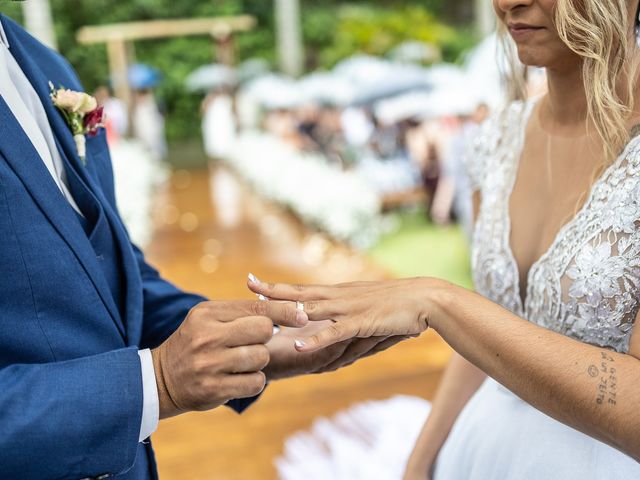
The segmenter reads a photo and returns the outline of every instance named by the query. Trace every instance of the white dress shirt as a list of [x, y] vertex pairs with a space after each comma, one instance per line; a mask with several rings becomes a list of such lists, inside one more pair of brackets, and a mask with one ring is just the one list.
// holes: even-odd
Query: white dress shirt
[[[0, 20], [0, 95], [6, 103], [35, 148], [51, 175], [52, 180], [57, 186], [62, 194], [76, 211], [80, 211], [69, 190], [66, 178], [65, 168], [56, 144], [54, 135], [48, 121], [44, 107], [39, 97], [10, 51], [10, 46]], [[159, 419], [159, 403], [154, 369], [150, 349], [138, 351], [140, 357], [143, 388], [143, 412], [139, 439], [142, 441], [147, 438], [156, 430]]]

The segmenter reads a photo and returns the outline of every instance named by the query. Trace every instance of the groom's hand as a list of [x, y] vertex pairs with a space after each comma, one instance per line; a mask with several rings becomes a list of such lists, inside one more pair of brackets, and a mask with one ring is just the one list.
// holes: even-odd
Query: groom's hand
[[178, 330], [164, 343], [152, 352], [160, 405], [160, 418], [165, 418], [189, 411], [200, 411], [212, 409], [233, 399], [251, 397], [261, 393], [265, 384], [265, 375], [261, 370], [269, 363], [270, 357], [266, 344], [272, 338], [273, 323], [294, 327], [305, 325], [308, 321], [305, 314], [296, 310], [295, 306], [289, 303], [248, 301], [230, 302], [204, 302], [193, 308]]
[[310, 322], [305, 328], [282, 328], [280, 333], [272, 338], [267, 344], [270, 355], [270, 362], [263, 370], [269, 380], [276, 380], [301, 375], [331, 372], [350, 365], [361, 359], [387, 349], [405, 339], [407, 337], [373, 337], [362, 339], [352, 339], [335, 344], [323, 349], [312, 352], [299, 352], [295, 347], [295, 340], [301, 336], [310, 336], [320, 332], [333, 324], [331, 320]]

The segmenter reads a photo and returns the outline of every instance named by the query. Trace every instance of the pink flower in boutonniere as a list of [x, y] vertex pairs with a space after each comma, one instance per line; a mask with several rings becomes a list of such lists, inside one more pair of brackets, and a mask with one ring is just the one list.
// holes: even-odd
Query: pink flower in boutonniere
[[104, 115], [103, 108], [98, 106], [95, 98], [83, 92], [78, 92], [62, 88], [56, 89], [50, 81], [51, 94], [50, 95], [54, 105], [58, 108], [64, 117], [72, 133], [76, 146], [78, 154], [84, 164], [86, 156], [86, 142], [85, 135], [93, 136], [97, 135], [99, 129], [104, 126]]

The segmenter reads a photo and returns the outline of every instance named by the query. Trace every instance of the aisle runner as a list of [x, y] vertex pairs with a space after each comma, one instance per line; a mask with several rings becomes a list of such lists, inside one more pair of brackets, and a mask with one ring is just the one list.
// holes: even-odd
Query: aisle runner
[[397, 396], [387, 400], [359, 403], [330, 419], [321, 418], [316, 421], [309, 432], [298, 432], [285, 441], [284, 455], [276, 460], [276, 466], [281, 480], [401, 480], [405, 464], [430, 410], [430, 403], [420, 398], [407, 396]]

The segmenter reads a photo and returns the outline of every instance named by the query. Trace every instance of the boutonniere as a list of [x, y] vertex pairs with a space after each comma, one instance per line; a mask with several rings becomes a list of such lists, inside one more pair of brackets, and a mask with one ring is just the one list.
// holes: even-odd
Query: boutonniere
[[103, 107], [98, 107], [96, 99], [90, 95], [83, 92], [79, 92], [63, 88], [56, 89], [50, 81], [49, 85], [51, 89], [51, 98], [54, 105], [61, 112], [71, 131], [76, 145], [78, 155], [84, 164], [86, 156], [86, 140], [85, 136], [96, 136], [100, 128], [104, 126], [104, 116]]

